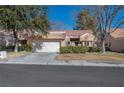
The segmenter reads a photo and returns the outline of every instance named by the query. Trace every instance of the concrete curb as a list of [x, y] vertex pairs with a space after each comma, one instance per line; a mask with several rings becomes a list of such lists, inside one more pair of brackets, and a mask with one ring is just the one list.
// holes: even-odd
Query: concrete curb
[[70, 62], [63, 61], [59, 62], [61, 61], [57, 61], [51, 62], [52, 61], [46, 62], [35, 62], [37, 63], [33, 62], [26, 62], [28, 63], [22, 62], [17, 62], [3, 61], [4, 62], [0, 62], [0, 64], [18, 64], [31, 65], [52, 65], [65, 66], [91, 66], [104, 67], [124, 67], [124, 63], [109, 63], [105, 62], [107, 63], [103, 62], [94, 62], [80, 61], [76, 61], [78, 62], [74, 61], [68, 61]]

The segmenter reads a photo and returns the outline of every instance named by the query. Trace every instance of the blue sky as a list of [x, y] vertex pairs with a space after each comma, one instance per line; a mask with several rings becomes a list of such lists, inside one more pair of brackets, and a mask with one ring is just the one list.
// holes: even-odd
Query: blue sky
[[[50, 5], [52, 6], [48, 6], [49, 12], [48, 16], [50, 21], [53, 22], [59, 22], [63, 24], [64, 24], [62, 28], [64, 30], [73, 30], [73, 29], [75, 22], [76, 17], [75, 17], [78, 12], [83, 9], [83, 6], [80, 6], [76, 5], [78, 6], [70, 5]], [[124, 25], [122, 26], [123, 28], [124, 26]]]
[[71, 30], [72, 30], [75, 23], [75, 17], [74, 19], [75, 15], [76, 14], [83, 8], [80, 6], [64, 6], [66, 5], [61, 6], [57, 5], [59, 6], [55, 5], [53, 6], [49, 6], [49, 16], [48, 16], [50, 21], [55, 22], [60, 22], [64, 24], [66, 28], [64, 29]]

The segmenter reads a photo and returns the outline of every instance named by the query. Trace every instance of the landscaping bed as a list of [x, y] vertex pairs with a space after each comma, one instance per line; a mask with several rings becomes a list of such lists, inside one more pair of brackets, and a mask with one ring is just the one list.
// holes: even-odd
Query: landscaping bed
[[92, 53], [78, 54], [73, 53], [71, 54], [61, 54], [56, 57], [57, 60], [69, 61], [70, 60], [79, 60], [94, 61], [99, 61], [97, 62], [102, 61], [114, 61], [112, 62], [117, 61], [115, 62], [119, 61], [120, 63], [120, 61], [124, 62], [124, 53], [119, 53], [109, 52], [105, 54], [99, 53]]

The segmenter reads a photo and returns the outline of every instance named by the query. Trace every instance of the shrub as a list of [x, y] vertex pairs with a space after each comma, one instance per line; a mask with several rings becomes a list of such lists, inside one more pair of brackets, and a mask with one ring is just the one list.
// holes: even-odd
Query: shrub
[[9, 52], [14, 50], [14, 46], [0, 46], [0, 51], [8, 51]]
[[73, 48], [73, 53], [83, 53], [87, 52], [87, 47], [80, 46], [76, 46], [74, 47]]
[[60, 48], [60, 52], [61, 54], [68, 53], [72, 53], [73, 51], [73, 47], [71, 46], [65, 46], [67, 47], [62, 47]]
[[30, 45], [26, 44], [25, 44], [21, 46], [20, 49], [21, 51], [25, 51], [29, 52], [32, 51], [32, 47]]
[[62, 47], [60, 48], [60, 52], [61, 54], [68, 53], [84, 53], [88, 51], [88, 48], [87, 47], [79, 46], [65, 46], [67, 47]]
[[9, 52], [11, 51], [14, 51], [14, 46], [7, 46], [6, 45], [5, 50]]
[[88, 52], [100, 52], [102, 50], [98, 47], [90, 47], [88, 50]]
[[0, 51], [3, 51], [5, 48], [5, 46], [0, 46]]

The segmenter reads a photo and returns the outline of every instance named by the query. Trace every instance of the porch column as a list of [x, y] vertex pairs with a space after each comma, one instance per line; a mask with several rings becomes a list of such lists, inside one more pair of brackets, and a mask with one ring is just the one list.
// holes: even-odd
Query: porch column
[[82, 40], [82, 45], [85, 46], [85, 42], [83, 41]]

